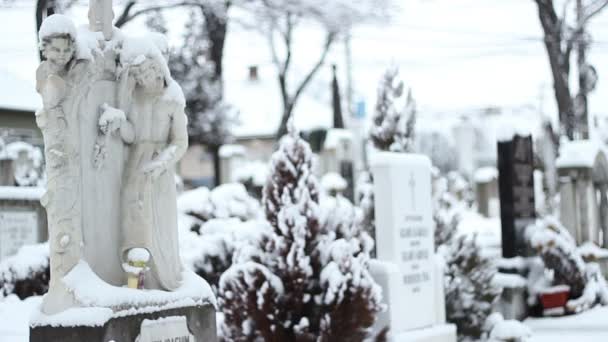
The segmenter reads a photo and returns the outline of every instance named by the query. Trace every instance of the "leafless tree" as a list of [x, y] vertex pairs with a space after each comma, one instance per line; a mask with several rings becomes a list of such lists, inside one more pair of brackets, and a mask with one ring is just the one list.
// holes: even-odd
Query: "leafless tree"
[[[341, 34], [347, 33], [354, 25], [364, 21], [373, 21], [388, 17], [390, 10], [395, 8], [390, 0], [370, 0], [362, 1], [340, 0], [325, 1], [317, 0], [255, 0], [241, 4], [252, 14], [256, 28], [267, 38], [273, 62], [277, 70], [279, 87], [281, 96], [283, 111], [277, 134], [277, 140], [287, 132], [287, 124], [302, 94], [323, 65], [334, 43], [336, 43]], [[293, 64], [295, 40], [295, 32], [304, 25], [321, 27], [324, 33], [324, 37], [320, 42], [319, 54], [313, 60], [311, 66], [300, 75], [300, 79], [295, 81]]]
[[[566, 136], [571, 140], [579, 138], [585, 139], [589, 137], [588, 110], [587, 96], [594, 89], [597, 78], [595, 70], [587, 61], [587, 53], [591, 40], [587, 28], [590, 20], [608, 6], [608, 0], [576, 0], [576, 5], [569, 0], [558, 3], [553, 0], [534, 0], [538, 6], [539, 17], [544, 33], [544, 42], [549, 59], [554, 83], [554, 91], [559, 113], [559, 118], [561, 125], [562, 134]], [[575, 96], [569, 81], [571, 68], [571, 54], [576, 50], [577, 56], [578, 84], [578, 91]], [[568, 12], [572, 10], [574, 4], [576, 15], [572, 23], [568, 18]]]

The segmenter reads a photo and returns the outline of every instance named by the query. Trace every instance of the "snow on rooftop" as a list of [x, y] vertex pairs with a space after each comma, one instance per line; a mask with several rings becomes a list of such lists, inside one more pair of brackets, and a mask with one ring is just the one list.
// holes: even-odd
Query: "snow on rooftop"
[[598, 141], [592, 140], [578, 140], [576, 141], [568, 141], [563, 143], [560, 149], [560, 154], [556, 162], [556, 166], [559, 168], [565, 168], [586, 167], [590, 168], [594, 166], [598, 153], [605, 153], [604, 147]]
[[236, 144], [225, 144], [227, 145], [222, 145], [219, 150], [219, 153], [220, 157], [225, 158], [229, 158], [235, 156], [244, 156], [246, 153], [246, 149], [244, 146]]
[[324, 149], [336, 149], [341, 142], [345, 141], [351, 142], [353, 139], [353, 134], [350, 130], [344, 129], [338, 129], [334, 128], [327, 131], [327, 135], [324, 142]]

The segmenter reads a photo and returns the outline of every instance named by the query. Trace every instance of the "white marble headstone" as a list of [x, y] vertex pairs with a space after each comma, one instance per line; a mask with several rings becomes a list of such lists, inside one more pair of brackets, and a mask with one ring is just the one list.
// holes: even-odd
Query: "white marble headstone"
[[378, 260], [396, 264], [399, 272], [397, 281], [390, 281], [390, 288], [386, 292], [390, 292], [389, 313], [391, 330], [396, 331], [404, 331], [431, 326], [437, 322], [434, 251], [434, 239], [431, 196], [431, 163], [427, 156], [396, 153], [377, 153], [372, 160], [372, 167], [374, 179], [377, 253]]
[[33, 211], [0, 211], [0, 260], [8, 256], [14, 255], [23, 245], [39, 243], [38, 214]]
[[187, 325], [187, 320], [185, 316], [172, 316], [153, 320], [145, 320], [142, 322], [140, 334], [135, 342], [195, 342], [195, 338], [189, 331]]

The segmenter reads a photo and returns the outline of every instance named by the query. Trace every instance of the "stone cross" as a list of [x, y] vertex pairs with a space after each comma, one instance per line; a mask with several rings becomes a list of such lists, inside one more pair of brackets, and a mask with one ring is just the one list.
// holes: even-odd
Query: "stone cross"
[[410, 188], [411, 196], [411, 202], [412, 210], [415, 211], [416, 211], [416, 195], [415, 191], [416, 183], [413, 173], [410, 173], [410, 179], [408, 183], [408, 184]]
[[89, 0], [89, 11], [88, 15], [89, 19], [89, 27], [90, 31], [95, 32], [102, 32], [105, 39], [108, 41], [112, 39], [112, 33], [113, 27], [112, 22], [114, 18], [114, 13], [112, 7], [112, 0]]

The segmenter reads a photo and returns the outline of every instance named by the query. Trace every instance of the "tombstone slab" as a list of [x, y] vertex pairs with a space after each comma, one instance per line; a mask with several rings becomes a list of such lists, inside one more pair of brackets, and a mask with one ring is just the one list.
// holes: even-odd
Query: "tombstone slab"
[[498, 142], [498, 156], [500, 211], [502, 231], [502, 256], [508, 258], [526, 255], [526, 244], [524, 238], [524, 229], [533, 222], [536, 216], [534, 189], [533, 142], [531, 136], [523, 136], [515, 135], [511, 140]]
[[0, 219], [0, 260], [15, 254], [22, 245], [41, 243], [47, 239], [46, 227], [47, 225], [46, 213], [39, 201], [45, 189], [34, 187], [0, 187]]
[[391, 341], [429, 342], [434, 341], [456, 341], [455, 327], [445, 324], [445, 301], [443, 291], [443, 272], [435, 261], [434, 250], [434, 224], [432, 216], [431, 187], [431, 163], [427, 157], [420, 155], [382, 152], [375, 155], [371, 163], [374, 176], [375, 213], [376, 221], [377, 260], [370, 261], [370, 273], [382, 288], [387, 311], [381, 314], [375, 327], [376, 332], [388, 326], [392, 335]]

